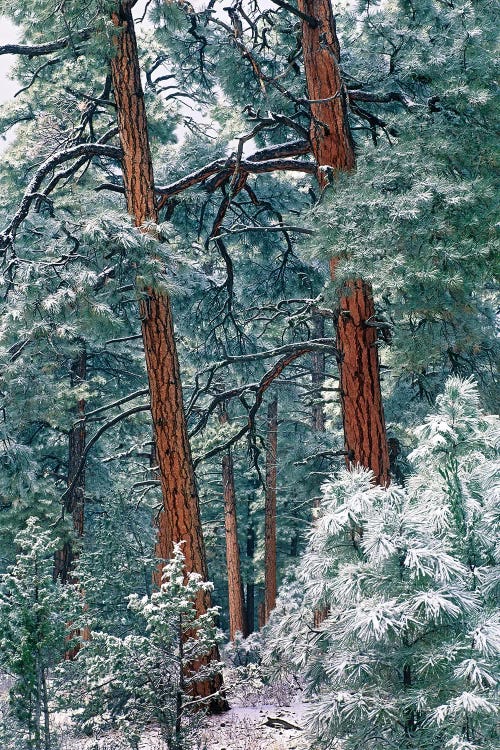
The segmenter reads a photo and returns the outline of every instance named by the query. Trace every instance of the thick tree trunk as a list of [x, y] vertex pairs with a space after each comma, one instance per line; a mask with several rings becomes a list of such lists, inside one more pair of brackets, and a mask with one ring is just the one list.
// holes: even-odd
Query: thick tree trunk
[[277, 504], [277, 442], [278, 420], [278, 405], [277, 396], [268, 404], [267, 441], [266, 469], [265, 514], [265, 584], [264, 621], [268, 621], [270, 614], [276, 605], [277, 585], [277, 530], [276, 526]]
[[[207, 581], [207, 569], [198, 496], [187, 431], [170, 299], [165, 295], [150, 287], [139, 290], [143, 296], [139, 304], [151, 403], [151, 410], [163, 499], [163, 510], [158, 519], [157, 557], [167, 559], [172, 556], [174, 543], [182, 541], [187, 571], [198, 573]], [[141, 80], [137, 46], [130, 2], [122, 2], [119, 11], [113, 14], [112, 19], [118, 31], [115, 41], [116, 53], [111, 62], [111, 74], [118, 119], [120, 141], [123, 152], [122, 168], [128, 212], [134, 217], [135, 225], [148, 232], [147, 222], [157, 223], [158, 217], [154, 192], [154, 179], [148, 135], [148, 126]], [[219, 676], [212, 680], [193, 684], [193, 694], [198, 697], [205, 697], [221, 689], [222, 680]], [[210, 595], [206, 593], [199, 596], [196, 603], [198, 614], [203, 614], [211, 603]], [[219, 699], [211, 702], [211, 710], [225, 710], [227, 703]], [[217, 657], [215, 650], [211, 657]]]
[[[236, 501], [233, 460], [230, 448], [222, 458], [222, 475], [224, 506], [226, 558], [228, 585], [229, 627], [230, 635], [230, 640], [234, 641], [237, 631], [246, 636], [246, 623], [241, 570], [240, 552], [238, 540], [238, 531]], [[223, 409], [220, 415], [221, 424], [227, 423], [228, 419], [227, 411]]]
[[[346, 283], [340, 302], [340, 313], [337, 331], [337, 345], [340, 352], [339, 368], [346, 456], [348, 465], [360, 464], [373, 470], [377, 483], [384, 485], [389, 482], [389, 459], [380, 385], [378, 354], [376, 346], [376, 329], [370, 325], [375, 313], [370, 285], [359, 278]], [[340, 49], [330, 0], [298, 0], [298, 7], [304, 13], [318, 21], [316, 28], [306, 21], [302, 21], [302, 40], [306, 81], [312, 116], [310, 130], [312, 149], [318, 165], [318, 179], [322, 187], [328, 182], [328, 168], [338, 173], [355, 169], [355, 153], [347, 115], [347, 99], [339, 68]], [[337, 261], [334, 256], [329, 266], [333, 280]]]
[[312, 149], [319, 168], [319, 180], [322, 187], [329, 180], [324, 168], [328, 167], [339, 172], [353, 170], [355, 166], [354, 146], [347, 116], [347, 101], [345, 88], [342, 81], [339, 64], [340, 56], [340, 47], [336, 31], [335, 21], [330, 0], [298, 0], [298, 7], [300, 11], [317, 20], [318, 24], [315, 28], [306, 21], [302, 21], [302, 48], [308, 95], [312, 114], [310, 133]]
[[378, 484], [385, 485], [389, 484], [389, 454], [380, 386], [376, 328], [370, 325], [374, 318], [375, 310], [370, 286], [361, 279], [348, 282], [346, 293], [341, 296], [339, 317], [337, 331], [337, 344], [340, 354], [340, 383], [345, 446], [347, 460], [350, 465], [360, 464], [372, 470]]

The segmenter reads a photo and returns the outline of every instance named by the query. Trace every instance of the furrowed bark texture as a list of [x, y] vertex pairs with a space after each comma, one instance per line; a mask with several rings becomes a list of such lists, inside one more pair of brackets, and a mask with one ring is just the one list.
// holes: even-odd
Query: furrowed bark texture
[[266, 472], [265, 515], [265, 585], [264, 622], [268, 621], [271, 611], [275, 608], [277, 591], [277, 518], [277, 443], [278, 421], [278, 404], [276, 396], [268, 405]]
[[[389, 459], [380, 385], [378, 352], [376, 346], [376, 329], [369, 325], [374, 315], [374, 304], [370, 285], [359, 278], [347, 282], [340, 299], [340, 313], [337, 331], [337, 345], [340, 354], [339, 369], [346, 458], [348, 465], [360, 464], [373, 470], [377, 484], [386, 485], [389, 481]], [[310, 131], [312, 150], [319, 167], [330, 167], [336, 172], [352, 171], [355, 167], [355, 154], [347, 114], [346, 97], [339, 68], [340, 49], [330, 0], [298, 0], [299, 10], [318, 21], [316, 29], [302, 21], [302, 39], [307, 87], [312, 117]], [[327, 172], [318, 169], [318, 180], [323, 188], [327, 182]], [[330, 264], [330, 273], [333, 280], [338, 259], [333, 257]]]
[[378, 484], [385, 485], [389, 484], [389, 461], [388, 446], [380, 385], [376, 328], [366, 324], [374, 320], [374, 304], [370, 286], [361, 279], [348, 281], [346, 293], [341, 296], [337, 333], [337, 344], [340, 354], [340, 382], [345, 444], [348, 465], [360, 464], [372, 470]]
[[[319, 167], [329, 166], [338, 171], [351, 171], [355, 166], [354, 147], [347, 116], [346, 92], [342, 82], [339, 65], [340, 49], [330, 0], [298, 0], [298, 9], [318, 21], [318, 25], [314, 28], [305, 21], [302, 22], [302, 49], [307, 82], [307, 88], [312, 117], [310, 129], [310, 136], [313, 153]], [[319, 169], [319, 181], [324, 186], [325, 178]]]
[[[163, 498], [163, 509], [158, 519], [158, 535], [156, 553], [159, 558], [167, 559], [172, 556], [174, 542], [184, 541], [183, 549], [187, 571], [199, 573], [207, 581], [207, 568], [198, 497], [187, 432], [178, 359], [174, 335], [171, 304], [167, 296], [152, 288], [145, 288], [139, 306], [142, 324], [142, 331], [151, 400], [151, 410]], [[116, 53], [111, 62], [112, 81], [117, 112], [120, 140], [123, 153], [122, 167], [127, 207], [137, 226], [148, 232], [145, 222], [158, 222], [158, 214], [154, 194], [154, 179], [148, 133], [148, 126], [141, 80], [137, 46], [130, 2], [122, 2], [119, 11], [111, 17], [118, 31], [115, 39]], [[206, 697], [221, 689], [222, 679], [217, 675], [214, 679], [192, 684], [192, 694], [197, 697]], [[197, 598], [196, 605], [198, 614], [203, 614], [211, 603], [210, 594], [204, 593]], [[225, 710], [227, 703], [220, 698], [210, 702], [211, 711]], [[219, 657], [215, 650], [207, 659]]]

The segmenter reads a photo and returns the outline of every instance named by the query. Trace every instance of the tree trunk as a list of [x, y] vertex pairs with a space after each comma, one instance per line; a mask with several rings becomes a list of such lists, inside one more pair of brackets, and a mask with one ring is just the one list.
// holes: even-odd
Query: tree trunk
[[[311, 363], [312, 402], [311, 424], [313, 432], [325, 432], [325, 420], [322, 395], [322, 389], [324, 381], [325, 367], [325, 355], [321, 352], [313, 352], [311, 355]], [[318, 339], [323, 339], [325, 330], [324, 318], [320, 313], [313, 313], [313, 338]]]
[[[247, 563], [246, 604], [246, 632], [248, 635], [254, 632], [255, 624], [255, 593], [254, 570], [255, 538], [255, 531], [251, 519], [249, 518], [247, 529], [246, 547]], [[250, 515], [250, 506], [249, 508], [249, 517]]]
[[[158, 520], [157, 557], [168, 560], [172, 555], [174, 542], [184, 541], [186, 571], [198, 573], [207, 581], [207, 569], [198, 496], [187, 431], [170, 299], [164, 294], [151, 287], [140, 289], [142, 296], [139, 306], [151, 402], [151, 410], [162, 490], [163, 508]], [[118, 119], [120, 141], [123, 152], [122, 167], [127, 207], [137, 226], [147, 233], [147, 222], [157, 223], [158, 217], [154, 192], [154, 180], [146, 114], [134, 26], [131, 9], [133, 3], [125, 1], [111, 18], [119, 31], [115, 39], [116, 53], [111, 62], [111, 74]], [[212, 680], [194, 683], [192, 691], [196, 697], [206, 697], [221, 689], [222, 677], [218, 676]], [[211, 604], [210, 594], [204, 593], [197, 598], [196, 607], [199, 615], [203, 614]], [[211, 710], [226, 710], [226, 700], [216, 699], [210, 703]], [[218, 657], [215, 651], [210, 657]]]
[[234, 641], [237, 631], [246, 636], [245, 610], [243, 596], [243, 587], [241, 575], [240, 555], [238, 540], [233, 460], [230, 450], [222, 459], [222, 472], [224, 492], [224, 504], [228, 587], [229, 616], [230, 626], [230, 639]]
[[[222, 473], [224, 506], [226, 557], [228, 584], [228, 596], [230, 640], [234, 641], [237, 631], [246, 636], [246, 629], [245, 610], [241, 572], [240, 552], [238, 540], [238, 531], [233, 459], [230, 448], [222, 458]], [[227, 423], [228, 419], [227, 411], [223, 409], [219, 418], [222, 424]]]
[[[65, 504], [65, 511], [71, 514], [74, 534], [75, 539], [82, 539], [84, 532], [84, 508], [85, 472], [83, 469], [78, 477], [75, 487], [67, 498]], [[68, 456], [68, 467], [67, 484], [71, 485], [80, 465], [85, 448], [86, 438], [86, 428], [85, 421], [79, 421], [71, 430], [69, 435]], [[68, 583], [76, 583], [76, 579], [71, 574], [72, 565], [75, 559], [76, 555], [72, 541], [67, 541], [62, 548], [55, 553], [53, 577], [55, 581], [58, 577], [63, 584]], [[86, 380], [86, 352], [83, 348], [73, 362], [71, 369], [71, 385], [75, 386]], [[85, 413], [85, 400], [79, 399], [77, 406], [77, 418], [83, 420]]]
[[[341, 295], [339, 322], [337, 329], [337, 344], [340, 354], [339, 369], [346, 458], [348, 465], [360, 464], [373, 470], [377, 484], [386, 485], [389, 481], [389, 459], [380, 385], [378, 353], [376, 346], [376, 329], [370, 325], [374, 315], [374, 304], [370, 285], [359, 278], [347, 282]], [[340, 49], [330, 0], [298, 0], [299, 10], [318, 21], [315, 28], [306, 21], [302, 21], [302, 41], [306, 81], [312, 116], [310, 130], [312, 149], [318, 165], [318, 181], [323, 188], [328, 182], [328, 168], [335, 173], [352, 171], [355, 167], [355, 153], [347, 115], [347, 98], [339, 67]], [[334, 257], [329, 265], [333, 280], [338, 259]]]
[[340, 312], [337, 330], [337, 344], [340, 354], [340, 384], [345, 446], [348, 465], [359, 464], [371, 469], [374, 473], [377, 484], [385, 485], [389, 484], [389, 457], [379, 376], [379, 363], [376, 328], [368, 324], [374, 320], [375, 309], [370, 285], [360, 279], [347, 282], [347, 293], [340, 298]]
[[266, 469], [265, 514], [265, 589], [264, 612], [264, 622], [268, 621], [271, 612], [276, 606], [277, 585], [276, 524], [277, 504], [277, 432], [278, 427], [277, 416], [278, 402], [276, 397], [268, 404], [267, 441]]

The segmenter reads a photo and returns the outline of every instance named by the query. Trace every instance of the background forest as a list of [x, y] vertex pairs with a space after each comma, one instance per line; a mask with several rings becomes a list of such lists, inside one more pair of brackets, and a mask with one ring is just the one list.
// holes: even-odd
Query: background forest
[[[107, 0], [0, 0], [0, 14], [16, 25], [20, 38], [0, 51], [12, 56], [17, 92], [0, 113], [0, 133], [7, 138], [0, 171], [0, 667], [6, 683], [0, 690], [0, 744], [8, 750], [51, 750], [63, 742], [56, 723], [69, 716], [77, 747], [140, 747], [141, 737], [156, 726], [167, 749], [202, 748], [204, 714], [221, 712], [254, 690], [306, 700], [299, 747], [334, 750], [493, 750], [498, 747], [499, 561], [497, 327], [497, 10], [494, 0], [211, 0], [207, 2]], [[112, 731], [114, 745], [100, 743]]]

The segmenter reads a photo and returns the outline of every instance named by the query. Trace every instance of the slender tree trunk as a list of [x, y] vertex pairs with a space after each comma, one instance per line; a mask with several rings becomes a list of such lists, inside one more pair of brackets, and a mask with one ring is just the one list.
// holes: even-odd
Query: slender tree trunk
[[[312, 425], [312, 430], [316, 433], [321, 433], [325, 432], [325, 422], [323, 404], [322, 399], [319, 398], [324, 381], [325, 361], [325, 354], [317, 352], [312, 355], [312, 377], [311, 377], [313, 388]], [[323, 316], [316, 312], [313, 316], [314, 329], [313, 334], [314, 338], [324, 338], [325, 321]], [[328, 608], [325, 607], [315, 610], [313, 614], [314, 626], [317, 627], [325, 620], [329, 613]], [[320, 503], [318, 498], [315, 502], [315, 507], [318, 508]]]
[[[68, 473], [67, 478], [68, 486], [71, 485], [80, 465], [86, 442], [86, 426], [83, 420], [85, 413], [85, 400], [79, 399], [77, 406], [77, 418], [81, 420], [70, 430], [68, 449]], [[66, 500], [65, 511], [71, 515], [72, 519], [74, 538], [81, 539], [84, 533], [85, 487], [85, 473], [83, 469], [78, 477], [75, 487]], [[56, 552], [54, 559], [54, 569], [53, 573], [54, 579], [60, 578], [62, 583], [76, 583], [76, 579], [71, 574], [72, 565], [76, 557], [73, 541], [67, 541], [62, 548]], [[71, 369], [71, 385], [75, 386], [86, 380], [86, 352], [83, 347], [73, 362]]]
[[[340, 354], [339, 369], [346, 458], [348, 465], [360, 464], [373, 470], [377, 483], [384, 485], [389, 482], [389, 459], [380, 385], [378, 353], [376, 346], [376, 329], [370, 325], [375, 314], [371, 286], [361, 279], [347, 281], [341, 295], [339, 322], [337, 329], [337, 344]], [[318, 165], [318, 181], [323, 188], [328, 182], [328, 169], [335, 173], [352, 171], [355, 167], [355, 153], [347, 115], [347, 97], [339, 68], [340, 49], [330, 0], [298, 0], [298, 8], [319, 23], [314, 27], [306, 21], [302, 21], [302, 41], [306, 81], [312, 116], [310, 130], [312, 149]], [[338, 259], [334, 257], [329, 265], [333, 280]]]
[[[322, 389], [324, 381], [325, 365], [325, 355], [321, 352], [313, 352], [311, 355], [311, 361], [312, 367], [311, 371], [312, 395], [313, 404], [312, 402], [311, 424], [313, 432], [320, 433], [325, 431], [325, 420], [322, 395]], [[313, 339], [323, 338], [325, 329], [324, 318], [320, 313], [313, 313]]]
[[277, 506], [277, 454], [278, 406], [277, 396], [268, 405], [266, 472], [265, 513], [265, 583], [264, 622], [268, 621], [271, 611], [275, 608], [277, 591], [277, 556], [276, 552], [277, 540], [276, 524]]
[[[79, 554], [78, 546], [84, 534], [85, 508], [85, 469], [79, 473], [75, 486], [65, 501], [65, 511], [71, 515], [73, 528], [73, 537], [66, 542], [61, 549], [55, 553], [53, 574], [54, 580], [60, 579], [63, 584], [78, 584], [78, 580], [73, 571], [75, 563]], [[70, 431], [68, 445], [68, 467], [67, 484], [71, 486], [82, 460], [86, 444], [85, 399], [79, 399], [76, 414], [79, 420]], [[72, 363], [71, 372], [71, 385], [75, 386], [85, 381], [87, 372], [87, 358], [86, 351], [84, 347]], [[69, 640], [76, 637], [87, 640], [91, 637], [88, 627], [81, 630], [70, 631]], [[79, 650], [78, 644], [66, 652], [64, 658], [70, 660], [75, 658]]]
[[[247, 529], [246, 546], [247, 564], [248, 568], [247, 572], [246, 595], [246, 633], [250, 634], [254, 632], [255, 624], [255, 593], [254, 570], [255, 538], [255, 531], [251, 519], [249, 518]], [[250, 507], [249, 509], [249, 517], [250, 515]]]
[[[142, 297], [139, 304], [143, 339], [151, 402], [151, 410], [162, 490], [163, 508], [158, 520], [157, 557], [167, 559], [172, 556], [174, 543], [182, 541], [187, 571], [198, 573], [207, 581], [207, 568], [198, 496], [187, 431], [170, 298], [150, 286], [140, 290]], [[119, 135], [123, 153], [122, 166], [127, 206], [136, 226], [147, 232], [147, 222], [157, 223], [158, 217], [154, 192], [154, 180], [146, 114], [134, 26], [131, 9], [133, 3], [125, 0], [111, 17], [119, 32], [115, 38], [116, 53], [111, 62], [111, 74], [118, 119]], [[223, 680], [219, 677], [194, 684], [192, 693], [199, 697], [205, 697], [219, 690]], [[210, 594], [204, 593], [197, 598], [196, 605], [198, 614], [202, 615], [211, 604]], [[211, 703], [211, 710], [225, 710], [227, 703], [219, 698]]]
[[[228, 595], [230, 639], [234, 641], [237, 631], [246, 636], [246, 629], [245, 610], [241, 572], [240, 552], [238, 540], [238, 533], [234, 469], [231, 449], [222, 457], [222, 474], [224, 505], [227, 575], [228, 579]], [[228, 420], [227, 410], [223, 409], [220, 416], [220, 422], [224, 425]]]

